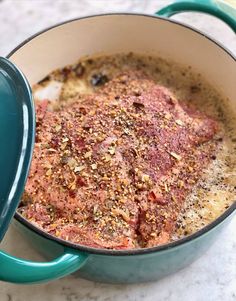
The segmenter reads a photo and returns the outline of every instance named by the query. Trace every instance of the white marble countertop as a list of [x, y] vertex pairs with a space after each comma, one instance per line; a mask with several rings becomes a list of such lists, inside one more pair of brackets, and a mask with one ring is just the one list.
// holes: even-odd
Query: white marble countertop
[[[158, 282], [134, 285], [111, 285], [94, 283], [81, 279], [75, 279], [70, 276], [60, 280], [46, 284], [40, 285], [23, 286], [0, 282], [0, 301], [85, 301], [89, 300], [96, 301], [116, 301], [120, 300], [129, 301], [152, 301], [188, 301], [231, 301], [236, 300], [236, 221], [235, 218], [213, 246], [197, 261], [190, 266], [179, 272], [163, 279]], [[116, 0], [112, 1], [98, 0], [58, 0], [54, 1], [48, 0], [0, 0], [0, 55], [4, 56], [20, 42], [36, 32], [55, 23], [79, 16], [83, 16], [98, 13], [123, 11], [151, 13], [172, 1], [166, 0]], [[235, 35], [226, 25], [212, 17], [198, 14], [183, 14], [174, 18], [195, 26], [217, 39], [236, 54], [236, 40]], [[0, 248], [19, 256], [31, 259], [40, 259], [14, 229], [10, 228]]]

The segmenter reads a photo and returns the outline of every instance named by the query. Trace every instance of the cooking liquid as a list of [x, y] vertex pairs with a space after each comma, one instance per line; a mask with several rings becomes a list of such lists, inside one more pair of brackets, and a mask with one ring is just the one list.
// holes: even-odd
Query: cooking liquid
[[219, 139], [223, 138], [217, 153], [213, 155], [213, 160], [203, 172], [201, 180], [196, 184], [191, 193], [186, 199], [184, 207], [177, 222], [177, 227], [172, 239], [175, 240], [195, 232], [213, 221], [227, 209], [236, 199], [236, 118], [229, 105], [229, 101], [222, 96], [211, 86], [207, 82], [200, 74], [194, 73], [191, 67], [184, 67], [172, 62], [159, 58], [130, 53], [128, 54], [120, 54], [106, 56], [88, 57], [83, 58], [73, 65], [54, 71], [33, 87], [34, 97], [36, 102], [46, 98], [51, 100], [51, 109], [56, 110], [69, 102], [71, 103], [76, 100], [82, 95], [87, 94], [91, 94], [107, 81], [123, 71], [131, 70], [142, 70], [152, 79], [158, 84], [162, 85], [170, 89], [177, 98], [183, 102], [194, 104], [196, 108], [214, 118], [218, 121], [220, 128]]

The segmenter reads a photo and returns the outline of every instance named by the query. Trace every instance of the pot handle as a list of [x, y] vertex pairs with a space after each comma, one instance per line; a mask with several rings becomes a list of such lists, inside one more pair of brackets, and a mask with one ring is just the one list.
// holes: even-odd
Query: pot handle
[[166, 17], [168, 18], [176, 14], [184, 12], [193, 11], [206, 13], [214, 16], [220, 19], [229, 25], [236, 34], [236, 5], [231, 4], [231, 0], [223, 0], [225, 1], [219, 0], [176, 0], [175, 2], [163, 8], [155, 13], [156, 15]]
[[84, 253], [76, 251], [66, 248], [64, 248], [63, 254], [57, 258], [49, 262], [35, 262], [15, 257], [8, 254], [0, 250], [0, 280], [15, 283], [27, 284], [40, 283], [60, 278], [74, 272], [83, 266], [87, 259], [88, 255]]

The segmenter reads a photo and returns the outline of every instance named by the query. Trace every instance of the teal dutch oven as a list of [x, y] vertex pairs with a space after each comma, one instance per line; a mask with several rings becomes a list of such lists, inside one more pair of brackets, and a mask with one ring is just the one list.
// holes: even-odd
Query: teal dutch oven
[[72, 273], [76, 276], [96, 281], [115, 283], [131, 283], [157, 280], [186, 266], [195, 260], [209, 248], [221, 231], [230, 221], [236, 208], [236, 202], [214, 221], [199, 231], [182, 239], [163, 245], [151, 248], [119, 251], [92, 248], [74, 244], [49, 235], [26, 220], [16, 211], [24, 186], [27, 176], [31, 159], [35, 130], [34, 109], [30, 87], [41, 79], [54, 69], [73, 63], [80, 57], [97, 53], [115, 53], [131, 51], [146, 54], [157, 55], [192, 67], [195, 71], [200, 73], [229, 100], [232, 110], [236, 110], [236, 59], [233, 54], [211, 38], [199, 31], [176, 21], [170, 20], [169, 17], [180, 12], [196, 11], [210, 14], [219, 18], [225, 22], [236, 32], [236, 8], [229, 5], [234, 1], [188, 1], [177, 1], [157, 12], [155, 16], [141, 14], [119, 13], [93, 16], [76, 19], [55, 26], [45, 30], [28, 39], [11, 52], [7, 59], [0, 58], [0, 136], [2, 140], [0, 150], [0, 239], [2, 239], [15, 212], [14, 224], [37, 251], [44, 255], [47, 261], [43, 262], [35, 262], [15, 257], [0, 251], [0, 280], [17, 283], [38, 283], [48, 281], [62, 277]]

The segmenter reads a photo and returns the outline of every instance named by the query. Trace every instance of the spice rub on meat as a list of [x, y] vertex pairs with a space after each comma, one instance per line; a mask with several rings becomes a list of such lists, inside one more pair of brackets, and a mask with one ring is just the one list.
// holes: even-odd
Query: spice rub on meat
[[37, 133], [34, 153], [30, 172], [20, 210], [23, 216], [49, 233], [66, 240], [93, 247], [116, 249], [127, 249], [156, 246], [168, 242], [176, 226], [176, 222], [186, 197], [200, 177], [202, 169], [207, 166], [216, 148], [214, 136], [217, 131], [217, 122], [194, 109], [180, 103], [167, 88], [157, 85], [142, 72], [125, 72], [109, 81], [95, 93], [81, 98], [69, 106], [65, 106], [56, 112], [47, 111], [47, 100], [37, 105]]

